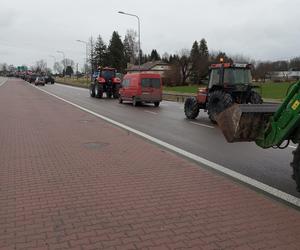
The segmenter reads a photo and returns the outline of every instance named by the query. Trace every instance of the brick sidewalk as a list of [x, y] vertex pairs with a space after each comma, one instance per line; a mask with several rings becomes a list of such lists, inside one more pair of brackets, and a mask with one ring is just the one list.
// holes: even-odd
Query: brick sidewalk
[[205, 169], [123, 130], [115, 127], [93, 116], [37, 90], [20, 80], [10, 80], [0, 88], [0, 249], [177, 249], [191, 248], [198, 249], [300, 249], [300, 212], [273, 200], [227, 178]]

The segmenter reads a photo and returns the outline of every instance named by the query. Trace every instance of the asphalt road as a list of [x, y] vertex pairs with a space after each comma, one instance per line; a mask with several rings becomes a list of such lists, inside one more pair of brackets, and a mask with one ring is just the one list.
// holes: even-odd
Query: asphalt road
[[283, 150], [277, 149], [262, 149], [258, 147], [253, 143], [239, 143], [231, 144], [227, 143], [218, 127], [211, 124], [206, 113], [201, 111], [199, 117], [193, 122], [185, 119], [182, 103], [163, 101], [157, 109], [152, 104], [134, 107], [130, 104], [119, 104], [117, 100], [101, 99], [90, 98], [88, 89], [72, 87], [59, 84], [49, 85], [40, 88], [42, 88], [56, 95], [90, 110], [110, 118], [180, 148], [249, 177], [297, 197], [300, 197], [294, 182], [291, 178], [292, 170], [289, 164], [292, 159], [292, 154], [295, 144]]

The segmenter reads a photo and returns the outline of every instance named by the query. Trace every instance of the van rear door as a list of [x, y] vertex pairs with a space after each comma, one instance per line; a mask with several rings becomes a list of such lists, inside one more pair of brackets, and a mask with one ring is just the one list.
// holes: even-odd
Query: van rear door
[[161, 98], [162, 93], [161, 88], [161, 82], [160, 78], [155, 78], [147, 77], [141, 79], [142, 98], [143, 99], [146, 101], [160, 100]]

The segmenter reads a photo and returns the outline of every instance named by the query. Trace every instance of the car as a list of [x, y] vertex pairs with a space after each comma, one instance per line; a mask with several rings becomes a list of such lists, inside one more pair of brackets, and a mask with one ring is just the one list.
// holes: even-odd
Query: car
[[125, 75], [122, 82], [121, 87], [119, 91], [119, 103], [123, 103], [123, 101], [129, 101], [133, 103], [133, 106], [137, 106], [138, 104], [143, 102], [146, 103], [153, 103], [157, 108], [162, 100], [162, 80], [160, 74], [146, 73], [131, 73]]
[[37, 77], [35, 74], [31, 74], [28, 79], [29, 84], [30, 83], [34, 83]]
[[51, 75], [47, 75], [43, 78], [45, 78], [45, 83], [48, 84], [49, 83], [54, 84], [55, 80], [54, 79]]
[[38, 85], [43, 85], [44, 87], [45, 83], [45, 78], [40, 76], [39, 76], [37, 77], [36, 78], [35, 83], [36, 87]]

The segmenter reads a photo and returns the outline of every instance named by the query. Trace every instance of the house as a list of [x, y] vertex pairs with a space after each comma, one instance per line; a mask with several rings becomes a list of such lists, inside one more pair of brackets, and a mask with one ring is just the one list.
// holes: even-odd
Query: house
[[135, 73], [139, 72], [144, 73], [156, 73], [160, 74], [162, 78], [166, 78], [167, 76], [167, 72], [171, 70], [171, 66], [169, 64], [162, 61], [152, 61], [141, 65], [140, 68], [138, 65], [134, 65], [130, 66], [126, 69], [127, 73]]

